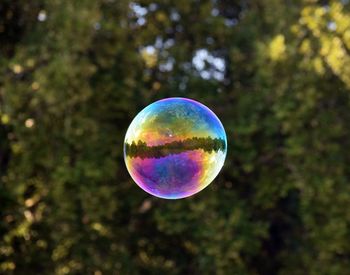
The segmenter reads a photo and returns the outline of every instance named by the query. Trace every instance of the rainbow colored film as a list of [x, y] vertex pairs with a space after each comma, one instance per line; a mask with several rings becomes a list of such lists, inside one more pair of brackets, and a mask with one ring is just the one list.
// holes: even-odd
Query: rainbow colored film
[[168, 98], [150, 104], [136, 116], [127, 130], [124, 146], [124, 156], [127, 168], [134, 181], [145, 191], [155, 196], [168, 199], [176, 199], [188, 197], [200, 191], [210, 184], [218, 174], [224, 164], [227, 148], [227, 141], [225, 131], [219, 119], [209, 108], [194, 100], [183, 98]]

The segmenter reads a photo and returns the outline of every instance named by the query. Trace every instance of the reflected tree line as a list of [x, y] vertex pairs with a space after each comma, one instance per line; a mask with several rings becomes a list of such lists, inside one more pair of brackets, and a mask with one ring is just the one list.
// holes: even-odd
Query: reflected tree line
[[218, 138], [213, 138], [209, 137], [201, 138], [195, 137], [183, 140], [167, 143], [160, 145], [152, 146], [148, 146], [147, 143], [140, 140], [136, 143], [134, 140], [131, 144], [125, 142], [125, 152], [126, 156], [133, 158], [138, 157], [143, 158], [159, 158], [175, 154], [179, 154], [183, 152], [194, 150], [201, 149], [209, 153], [213, 152], [224, 151], [226, 146], [224, 139]]

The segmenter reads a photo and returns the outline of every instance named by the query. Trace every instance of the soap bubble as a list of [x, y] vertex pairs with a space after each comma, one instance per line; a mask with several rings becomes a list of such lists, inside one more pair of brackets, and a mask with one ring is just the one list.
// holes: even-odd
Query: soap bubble
[[167, 98], [150, 104], [135, 117], [127, 131], [124, 144], [124, 157], [127, 168], [134, 181], [145, 191], [157, 197], [168, 199], [178, 199], [190, 196], [200, 191], [210, 184], [218, 174], [224, 164], [227, 148], [227, 141], [225, 131], [219, 119], [209, 108], [194, 100], [183, 98]]

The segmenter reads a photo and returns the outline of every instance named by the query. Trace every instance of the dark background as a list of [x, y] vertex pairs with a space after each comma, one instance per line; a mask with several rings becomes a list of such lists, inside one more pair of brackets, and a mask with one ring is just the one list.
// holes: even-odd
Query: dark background
[[[166, 0], [162, 1], [90, 0], [70, 1], [48, 0], [0, 0], [0, 274], [264, 274], [268, 275], [323, 274], [349, 274], [350, 266], [350, 134], [350, 5], [348, 0], [321, 1], [313, 0], [236, 0]], [[150, 196], [133, 183], [125, 168], [123, 157], [123, 142], [126, 129], [135, 115], [144, 107], [156, 100], [171, 96], [189, 97], [204, 103], [216, 113], [225, 126], [229, 144], [226, 164], [217, 179], [203, 191], [188, 199], [169, 201]]]

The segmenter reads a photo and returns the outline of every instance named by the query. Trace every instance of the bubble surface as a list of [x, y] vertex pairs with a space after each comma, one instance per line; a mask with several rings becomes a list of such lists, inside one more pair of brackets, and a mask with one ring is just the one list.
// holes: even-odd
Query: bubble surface
[[152, 103], [145, 108], [134, 118], [127, 131], [124, 143], [124, 157], [127, 168], [134, 181], [145, 191], [157, 197], [168, 199], [178, 199], [187, 197], [197, 193], [210, 184], [219, 173], [224, 163], [227, 150], [227, 143], [226, 134], [222, 124], [215, 114], [204, 105], [191, 99], [183, 98], [168, 98]]

